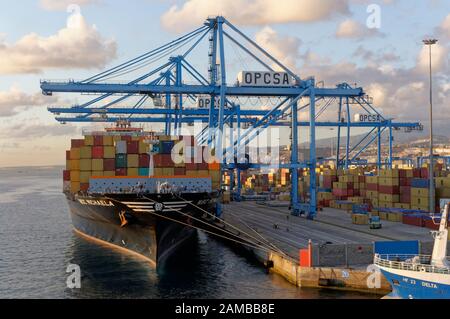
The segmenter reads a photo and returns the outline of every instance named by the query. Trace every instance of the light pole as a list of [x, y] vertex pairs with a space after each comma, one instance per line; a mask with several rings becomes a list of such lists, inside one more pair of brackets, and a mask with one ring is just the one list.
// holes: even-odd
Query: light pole
[[432, 45], [436, 44], [439, 41], [435, 39], [426, 39], [422, 41], [425, 45], [429, 47], [429, 70], [430, 92], [430, 97], [429, 95], [430, 103], [430, 107], [429, 111], [430, 117], [430, 128], [429, 157], [429, 180], [430, 178], [429, 186], [429, 204], [430, 214], [434, 214], [435, 210], [435, 200], [434, 177], [434, 171], [433, 166], [434, 168], [433, 136], [433, 122], [432, 99], [432, 54], [431, 56]]

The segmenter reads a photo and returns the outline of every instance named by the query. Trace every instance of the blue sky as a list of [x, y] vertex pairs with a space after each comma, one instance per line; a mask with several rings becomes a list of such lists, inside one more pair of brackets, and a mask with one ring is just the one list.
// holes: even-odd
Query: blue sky
[[[128, 1], [110, 0], [22, 0], [8, 3], [0, 12], [0, 58], [3, 53], [13, 71], [0, 67], [0, 124], [6, 129], [22, 130], [24, 135], [0, 136], [0, 150], [4, 150], [13, 155], [0, 157], [0, 167], [18, 163], [15, 158], [24, 158], [34, 143], [36, 157], [32, 160], [22, 160], [19, 164], [63, 163], [63, 151], [67, 146], [67, 141], [75, 132], [67, 128], [61, 129], [46, 111], [46, 107], [55, 103], [82, 101], [83, 97], [68, 95], [61, 96], [57, 101], [46, 101], [34, 95], [39, 93], [39, 79], [51, 79], [84, 78], [165, 43], [180, 35], [179, 30], [191, 31], [204, 19], [206, 14], [228, 13], [228, 19], [282, 61], [286, 61], [301, 77], [314, 75], [331, 86], [342, 80], [362, 85], [379, 100], [381, 109], [387, 113], [408, 120], [416, 119], [426, 121], [426, 112], [411, 113], [411, 107], [418, 102], [417, 107], [426, 102], [426, 73], [420, 69], [422, 44], [421, 40], [428, 35], [438, 37], [440, 41], [437, 76], [437, 114], [447, 114], [450, 93], [449, 76], [450, 2], [445, 0], [419, 0], [415, 1], [399, 0], [343, 0], [339, 1], [321, 0], [315, 1], [297, 0], [296, 4], [303, 3], [306, 13], [298, 16], [282, 5], [295, 0], [234, 0], [212, 5], [205, 0], [132, 0]], [[52, 38], [65, 28], [70, 14], [66, 12], [64, 3], [79, 3], [82, 17], [88, 27], [95, 25], [96, 30], [86, 29], [87, 35], [96, 37], [96, 45], [105, 45], [105, 52], [96, 52], [95, 59], [87, 46], [85, 51], [77, 52], [74, 47], [67, 48], [63, 35], [51, 45], [51, 50], [43, 51], [43, 55], [24, 53], [30, 41], [19, 47], [16, 42], [33, 33], [41, 39]], [[253, 20], [245, 19], [241, 13], [231, 7], [236, 4], [243, 11], [255, 4], [271, 6], [279, 4], [278, 13], [272, 15], [255, 12]], [[366, 27], [367, 6], [373, 3], [381, 6], [381, 28], [371, 34]], [[62, 59], [56, 53], [70, 49], [81, 61], [79, 66], [74, 66], [72, 62], [58, 61], [56, 66], [47, 61]], [[344, 36], [337, 36], [338, 29], [345, 20], [360, 26]], [[27, 59], [31, 56], [39, 73], [28, 70], [18, 72], [14, 63], [30, 69]], [[193, 64], [202, 65], [206, 63], [206, 51], [194, 54]], [[334, 11], [317, 12], [310, 2], [322, 7], [335, 6]], [[233, 52], [234, 48], [229, 47], [230, 54], [229, 61], [240, 61]], [[16, 99], [14, 106], [18, 111], [12, 112], [7, 98]], [[236, 65], [229, 77], [233, 78], [241, 66]], [[445, 126], [437, 124], [440, 133], [446, 134]], [[49, 146], [36, 149], [37, 142]], [[194, 8], [195, 16], [189, 10], [189, 6]], [[45, 132], [39, 137], [39, 127]], [[358, 51], [366, 54], [354, 55]], [[313, 19], [309, 22], [308, 13]], [[20, 57], [10, 57], [16, 54]]]

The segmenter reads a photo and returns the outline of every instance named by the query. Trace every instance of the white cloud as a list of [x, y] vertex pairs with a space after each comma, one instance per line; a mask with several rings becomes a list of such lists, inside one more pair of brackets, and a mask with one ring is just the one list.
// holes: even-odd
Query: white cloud
[[200, 25], [209, 16], [223, 15], [232, 23], [243, 25], [262, 25], [274, 23], [307, 22], [311, 22], [328, 19], [337, 14], [349, 14], [349, 7], [348, 0], [285, 0], [281, 1], [275, 0], [247, 0], [225, 1], [197, 0], [187, 0], [182, 6], [174, 5], [162, 16], [161, 20], [164, 27], [170, 30], [180, 32], [192, 27]]
[[78, 5], [80, 6], [87, 5], [100, 2], [98, 1], [100, 0], [40, 0], [40, 4], [44, 9], [54, 11], [58, 11], [65, 10], [72, 5]]
[[[433, 69], [438, 69], [436, 70], [444, 69], [448, 66], [449, 52], [447, 48], [438, 43], [432, 46], [432, 55], [431, 53]], [[419, 55], [417, 59], [417, 67], [418, 71], [423, 72], [429, 70], [429, 49], [427, 46], [423, 46]]]
[[361, 39], [374, 36], [381, 35], [381, 33], [376, 29], [371, 29], [364, 25], [356, 21], [348, 19], [339, 24], [338, 28], [336, 32], [336, 37], [341, 38], [348, 38]]
[[28, 94], [22, 91], [16, 87], [12, 87], [6, 91], [0, 91], [0, 117], [3, 117], [15, 115], [22, 111], [28, 110], [33, 107], [39, 107], [48, 104], [57, 102], [59, 100], [53, 96], [45, 96], [40, 93]]
[[42, 37], [35, 33], [26, 35], [13, 44], [9, 44], [4, 42], [0, 42], [0, 74], [39, 73], [46, 69], [55, 68], [102, 68], [116, 56], [116, 42], [113, 40], [107, 40], [103, 38], [94, 25], [89, 25], [81, 14], [75, 13], [69, 16], [66, 27], [58, 31], [57, 34], [46, 37]]
[[[299, 49], [301, 44], [301, 40], [295, 37], [287, 36], [281, 36], [273, 29], [269, 27], [265, 27], [255, 35], [255, 40], [257, 44], [258, 44], [276, 58], [282, 63], [289, 68], [295, 68], [297, 59], [299, 58]], [[277, 69], [281, 69], [277, 66], [273, 67]]]

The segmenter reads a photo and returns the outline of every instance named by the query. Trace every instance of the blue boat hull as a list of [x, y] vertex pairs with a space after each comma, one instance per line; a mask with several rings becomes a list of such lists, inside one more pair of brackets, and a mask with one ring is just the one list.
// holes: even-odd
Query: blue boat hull
[[427, 281], [425, 281], [415, 278], [408, 277], [392, 273], [383, 269], [381, 269], [382, 274], [384, 275], [391, 285], [393, 290], [390, 296], [405, 299], [450, 299], [450, 285]]

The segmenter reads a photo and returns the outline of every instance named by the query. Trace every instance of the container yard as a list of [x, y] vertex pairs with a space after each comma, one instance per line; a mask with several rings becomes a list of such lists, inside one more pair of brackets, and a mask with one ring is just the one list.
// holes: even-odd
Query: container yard
[[[73, 139], [66, 153], [67, 164], [63, 176], [64, 189], [71, 209], [74, 226], [80, 232], [140, 254], [158, 267], [188, 239], [193, 231], [199, 230], [246, 248], [269, 270], [280, 275], [295, 286], [358, 291], [382, 296], [392, 291], [392, 282], [383, 277], [372, 287], [368, 282], [377, 269], [370, 268], [376, 258], [387, 251], [399, 254], [413, 245], [415, 254], [435, 254], [438, 249], [445, 251], [447, 239], [446, 220], [441, 221], [440, 214], [450, 200], [450, 173], [446, 158], [430, 156], [432, 160], [394, 157], [393, 132], [423, 132], [423, 125], [418, 121], [403, 122], [383, 115], [363, 88], [343, 82], [327, 88], [312, 77], [300, 77], [247, 36], [223, 16], [209, 17], [199, 28], [159, 48], [81, 81], [41, 81], [42, 94], [65, 93], [96, 94], [96, 98], [81, 105], [48, 108], [60, 123], [105, 123], [106, 131], [85, 131], [83, 139]], [[256, 69], [243, 69], [235, 78], [227, 67], [226, 47], [231, 43], [255, 61]], [[319, 133], [333, 128], [336, 153], [326, 158], [317, 155]], [[209, 51], [204, 53], [206, 70], [198, 70], [188, 62], [189, 55], [203, 40]], [[167, 57], [167, 62], [149, 69], [146, 63], [151, 64], [155, 57]], [[118, 83], [122, 75], [140, 71], [135, 80]], [[259, 140], [268, 131], [279, 136], [277, 142]], [[146, 130], [136, 125], [160, 124], [161, 131]], [[175, 56], [171, 50], [173, 46], [188, 45], [188, 49]], [[375, 159], [364, 159], [368, 147], [376, 148]], [[307, 137], [306, 153], [301, 153], [300, 133]], [[123, 101], [136, 96], [141, 100], [124, 108]], [[435, 245], [429, 233], [435, 230]], [[436, 244], [445, 234], [445, 244]], [[351, 136], [357, 133], [358, 141], [351, 141]], [[141, 107], [147, 99], [151, 107]], [[99, 222], [88, 222], [92, 217]], [[106, 217], [108, 225], [101, 224]]]

